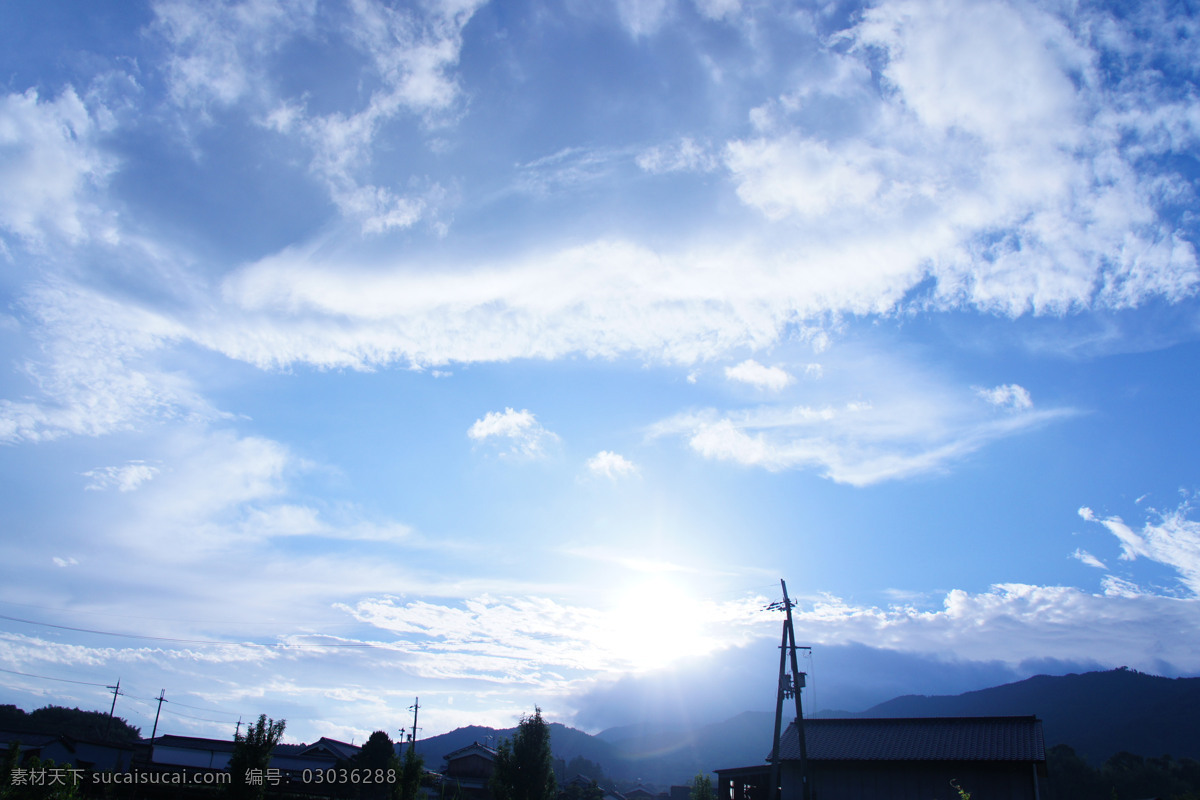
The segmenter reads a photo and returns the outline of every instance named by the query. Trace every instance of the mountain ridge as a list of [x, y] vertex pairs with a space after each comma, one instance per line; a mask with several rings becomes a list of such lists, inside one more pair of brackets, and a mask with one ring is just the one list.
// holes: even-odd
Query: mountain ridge
[[[1057, 676], [1041, 675], [1002, 685], [954, 695], [902, 695], [859, 712], [820, 712], [813, 717], [828, 718], [1037, 715], [1043, 722], [1046, 745], [1068, 744], [1094, 765], [1123, 750], [1146, 757], [1200, 758], [1200, 678], [1169, 678], [1124, 669]], [[670, 722], [648, 722], [610, 728], [593, 735], [556, 723], [551, 723], [551, 741], [555, 756], [568, 762], [578, 755], [600, 764], [611, 779], [622, 784], [642, 783], [662, 787], [687, 783], [694, 775], [722, 768], [764, 763], [772, 743], [773, 712], [745, 711], [726, 720], [689, 729]], [[516, 729], [498, 730], [473, 726], [419, 742], [418, 748], [431, 768], [438, 768], [442, 755], [491, 735], [496, 743]]]

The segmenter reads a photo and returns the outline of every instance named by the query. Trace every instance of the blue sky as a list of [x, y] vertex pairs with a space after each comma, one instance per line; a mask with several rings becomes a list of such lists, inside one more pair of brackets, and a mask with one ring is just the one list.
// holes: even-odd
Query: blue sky
[[1198, 22], [1169, 4], [895, 1], [817, 4], [698, 0], [543, 2], [174, 2], [6, 4], [0, 9], [0, 438], [0, 702], [108, 707], [106, 686], [122, 679], [118, 711], [149, 733], [158, 690], [166, 689], [163, 731], [226, 737], [240, 716], [286, 718], [293, 741], [401, 729], [418, 695], [424, 736], [468, 724], [508, 725], [538, 703], [550, 718], [593, 731], [655, 715], [700, 722], [773, 703], [779, 577], [797, 598], [797, 637], [812, 646], [810, 707], [857, 710], [900, 693], [958, 692], [1040, 673], [1127, 666], [1167, 675], [1200, 675], [1200, 538], [1197, 398], [1200, 331], [1197, 254]]

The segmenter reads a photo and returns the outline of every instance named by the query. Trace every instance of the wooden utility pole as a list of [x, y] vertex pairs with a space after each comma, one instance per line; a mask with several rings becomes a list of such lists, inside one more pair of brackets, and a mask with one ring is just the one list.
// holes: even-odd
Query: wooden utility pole
[[107, 686], [106, 688], [113, 690], [113, 699], [107, 724], [106, 723], [105, 737], [106, 741], [109, 737], [113, 718], [115, 710], [115, 705], [118, 694], [119, 695], [120, 679], [119, 677], [116, 686]]
[[160, 691], [160, 696], [157, 701], [158, 705], [151, 738], [153, 740], [156, 735], [157, 727], [161, 711], [162, 703], [167, 702], [164, 697], [165, 693], [165, 688]]
[[[785, 581], [781, 578], [782, 600], [767, 607], [774, 610], [783, 609], [786, 613], [782, 634], [778, 675], [775, 726], [771, 756], [771, 786], [768, 795], [769, 800], [776, 800], [781, 790], [781, 761], [780, 747], [783, 730], [783, 707], [786, 699], [793, 699], [799, 751], [799, 773], [801, 800], [810, 800], [810, 790], [808, 776], [807, 751], [802, 708], [801, 690], [805, 685], [805, 674], [799, 670], [796, 651], [798, 647], [795, 638], [792, 615], [793, 602], [789, 599]], [[790, 664], [791, 673], [786, 672]]]
[[413, 711], [413, 719], [412, 732], [410, 738], [410, 747], [414, 752], [415, 756], [415, 749], [417, 738], [417, 726], [419, 707], [419, 697], [416, 697], [413, 706], [409, 709]]

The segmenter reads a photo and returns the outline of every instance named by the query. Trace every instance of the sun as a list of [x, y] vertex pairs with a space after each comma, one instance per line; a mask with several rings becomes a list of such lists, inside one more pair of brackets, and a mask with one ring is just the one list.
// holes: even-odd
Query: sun
[[642, 580], [620, 591], [608, 613], [604, 646], [613, 660], [635, 671], [642, 672], [662, 668], [686, 657], [700, 655], [713, 650], [714, 644], [707, 635], [705, 621], [697, 611], [696, 599], [683, 587], [670, 579], [655, 577]]

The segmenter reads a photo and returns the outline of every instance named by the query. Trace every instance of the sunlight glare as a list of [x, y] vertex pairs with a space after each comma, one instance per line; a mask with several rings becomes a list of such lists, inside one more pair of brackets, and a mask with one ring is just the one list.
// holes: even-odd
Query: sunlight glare
[[714, 649], [716, 645], [706, 633], [706, 627], [694, 597], [678, 584], [662, 578], [652, 578], [626, 588], [618, 597], [609, 615], [609, 640], [606, 647], [617, 661], [623, 661], [636, 671], [642, 672], [664, 667], [684, 657], [702, 655]]

